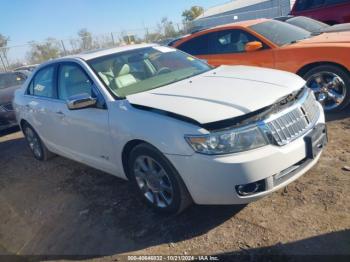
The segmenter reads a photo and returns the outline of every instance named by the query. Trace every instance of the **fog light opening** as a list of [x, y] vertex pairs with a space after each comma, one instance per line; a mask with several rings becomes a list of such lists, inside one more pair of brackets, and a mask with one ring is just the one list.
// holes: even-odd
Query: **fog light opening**
[[252, 195], [265, 190], [265, 183], [264, 179], [259, 181], [247, 184], [239, 185], [236, 186], [236, 190], [239, 195], [242, 196], [247, 196]]

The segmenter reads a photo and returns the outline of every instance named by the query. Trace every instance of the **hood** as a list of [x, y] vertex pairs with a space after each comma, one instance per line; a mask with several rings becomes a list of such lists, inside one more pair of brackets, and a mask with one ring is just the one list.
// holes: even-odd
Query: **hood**
[[15, 91], [21, 87], [21, 85], [17, 85], [19, 86], [12, 86], [4, 89], [0, 89], [0, 104], [3, 104], [12, 102], [14, 95]]
[[329, 32], [318, 35], [304, 40], [299, 41], [298, 44], [329, 44], [338, 43], [336, 44], [345, 43], [349, 43], [350, 45], [350, 31], [344, 31], [342, 32], [333, 32], [329, 33]]
[[220, 67], [200, 75], [149, 91], [127, 96], [128, 101], [134, 105], [161, 110], [188, 118], [192, 119], [201, 124], [205, 124], [228, 119], [248, 114], [273, 104], [278, 100], [303, 87], [305, 83], [303, 79], [291, 73], [277, 70], [245, 66], [220, 66]]

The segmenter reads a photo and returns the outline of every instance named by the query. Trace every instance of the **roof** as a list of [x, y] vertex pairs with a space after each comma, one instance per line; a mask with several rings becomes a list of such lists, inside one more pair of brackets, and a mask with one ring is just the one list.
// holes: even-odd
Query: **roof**
[[230, 27], [237, 26], [245, 27], [249, 27], [253, 25], [261, 23], [272, 19], [267, 19], [263, 18], [261, 19], [248, 20], [244, 21], [231, 23], [220, 25], [202, 30], [203, 31], [210, 30], [214, 28]]
[[143, 48], [155, 46], [157, 44], [135, 44], [133, 45], [127, 45], [119, 47], [110, 48], [104, 49], [100, 49], [88, 51], [73, 55], [71, 55], [63, 57], [64, 58], [80, 58], [86, 60], [88, 60], [103, 56], [109, 55], [115, 53], [133, 50]]
[[263, 18], [261, 19], [248, 20], [244, 21], [231, 23], [220, 25], [213, 27], [205, 28], [202, 30], [200, 30], [191, 34], [183, 36], [183, 37], [176, 41], [172, 43], [172, 46], [176, 46], [175, 47], [188, 40], [188, 36], [190, 38], [194, 35], [201, 34], [205, 34], [209, 31], [221, 28], [225, 28], [229, 29], [237, 27], [249, 27], [253, 25], [268, 21], [272, 19], [267, 19]]
[[196, 18], [199, 19], [204, 18], [220, 14], [228, 12], [234, 10], [238, 9], [257, 4], [269, 1], [271, 0], [233, 0], [229, 2], [222, 5], [217, 6], [207, 9], [203, 14]]

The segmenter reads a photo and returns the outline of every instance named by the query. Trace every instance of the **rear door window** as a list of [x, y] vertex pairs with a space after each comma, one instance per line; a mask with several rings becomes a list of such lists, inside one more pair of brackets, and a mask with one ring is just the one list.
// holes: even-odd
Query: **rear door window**
[[54, 85], [55, 83], [54, 78], [55, 66], [49, 66], [44, 68], [37, 72], [30, 84], [28, 92], [29, 94], [40, 97], [54, 98], [55, 96], [55, 90]]

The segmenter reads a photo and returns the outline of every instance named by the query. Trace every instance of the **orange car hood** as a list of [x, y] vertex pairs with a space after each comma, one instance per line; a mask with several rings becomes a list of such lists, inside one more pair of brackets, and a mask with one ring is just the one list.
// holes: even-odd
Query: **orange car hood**
[[324, 33], [317, 36], [312, 37], [308, 39], [303, 40], [297, 43], [302, 45], [305, 44], [330, 44], [335, 43], [339, 44], [344, 43], [349, 43], [350, 45], [350, 32], [338, 32], [334, 33]]

